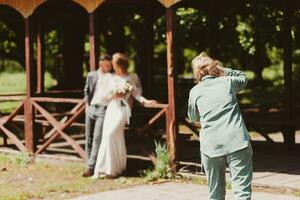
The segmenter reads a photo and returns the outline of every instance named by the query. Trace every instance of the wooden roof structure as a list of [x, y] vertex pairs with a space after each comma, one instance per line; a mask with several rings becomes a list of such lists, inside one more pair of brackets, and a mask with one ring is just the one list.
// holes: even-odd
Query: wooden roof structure
[[[21, 151], [28, 151], [37, 154], [42, 153], [56, 138], [61, 137], [67, 141], [79, 155], [82, 159], [86, 159], [84, 150], [77, 142], [64, 132], [84, 111], [85, 104], [82, 99], [58, 98], [54, 98], [47, 95], [44, 91], [44, 56], [45, 48], [44, 33], [40, 27], [42, 26], [41, 22], [33, 20], [31, 17], [42, 5], [52, 2], [59, 6], [63, 2], [54, 0], [0, 0], [0, 4], [11, 8], [15, 10], [23, 16], [25, 27], [25, 57], [26, 79], [26, 96], [19, 107], [3, 120], [0, 120], [0, 129], [16, 146]], [[161, 109], [146, 125], [145, 129], [164, 115], [166, 118], [166, 135], [170, 157], [172, 161], [176, 160], [176, 140], [178, 132], [177, 122], [175, 113], [175, 81], [174, 58], [173, 53], [174, 49], [173, 40], [173, 30], [175, 11], [172, 7], [181, 0], [94, 0], [61, 0], [65, 3], [74, 3], [85, 9], [88, 15], [89, 31], [89, 57], [90, 70], [96, 70], [96, 59], [98, 52], [96, 52], [95, 21], [96, 9], [104, 3], [114, 3], [118, 4], [131, 3], [137, 5], [152, 3], [160, 3], [164, 7], [167, 20], [166, 24], [167, 52], [167, 64], [168, 104], [155, 104], [152, 108]], [[66, 114], [64, 118], [58, 120], [42, 106], [46, 103], [64, 103], [75, 104], [72, 110]], [[9, 124], [23, 111], [25, 146], [16, 136], [13, 132], [6, 127]], [[49, 136], [44, 143], [38, 149], [36, 141], [38, 137], [37, 133], [35, 129], [35, 125], [40, 119], [42, 117], [45, 123], [53, 127], [47, 134]], [[34, 30], [30, 24], [36, 24], [37, 28], [36, 38], [32, 38]], [[34, 56], [33, 45], [36, 41], [36, 54]], [[34, 61], [33, 57], [36, 57], [36, 61]]]
[[[36, 9], [41, 5], [47, 1], [48, 0], [0, 0], [0, 4], [9, 6], [15, 9], [25, 18], [26, 18], [33, 14]], [[107, 1], [108, 0], [70, 0], [72, 1], [83, 7], [88, 13], [92, 13], [94, 11], [103, 3]], [[156, 0], [159, 1], [164, 7], [168, 8], [177, 3], [181, 1], [182, 0]], [[121, 3], [127, 1], [117, 0], [119, 1], [116, 1]]]
[[[44, 45], [43, 32], [38, 28], [37, 38], [33, 38], [31, 23], [39, 23], [29, 19], [40, 6], [48, 2], [55, 2], [60, 5], [61, 1], [74, 3], [85, 9], [88, 14], [89, 32], [89, 56], [90, 70], [96, 70], [96, 55], [95, 18], [95, 12], [103, 3], [116, 3], [121, 4], [130, 3], [134, 3], [138, 5], [149, 3], [159, 3], [165, 8], [166, 22], [167, 69], [168, 99], [168, 103], [154, 106], [162, 110], [150, 120], [148, 125], [152, 124], [162, 116], [166, 115], [166, 135], [170, 157], [172, 161], [176, 160], [179, 150], [178, 129], [176, 115], [176, 74], [174, 65], [174, 29], [176, 5], [186, 2], [186, 6], [194, 5], [200, 7], [201, 3], [206, 2], [203, 0], [59, 0], [0, 0], [0, 6], [4, 5], [14, 9], [24, 17], [25, 27], [25, 55], [26, 77], [26, 97], [20, 106], [6, 118], [0, 122], [0, 130], [6, 134], [21, 151], [28, 151], [37, 154], [42, 152], [59, 136], [63, 137], [76, 151], [85, 160], [85, 154], [83, 149], [70, 137], [63, 130], [68, 128], [80, 114], [84, 112], [84, 104], [81, 100], [75, 99], [57, 99], [43, 96], [39, 96], [44, 90], [43, 82], [44, 62], [44, 55], [43, 57]], [[284, 36], [287, 40], [284, 44], [284, 63], [285, 105], [288, 114], [288, 118], [291, 118], [292, 109], [292, 65], [291, 26], [291, 11], [293, 8], [291, 2], [295, 4], [296, 1], [282, 1], [284, 14]], [[35, 143], [36, 135], [34, 128], [34, 124], [37, 120], [36, 111], [46, 119], [48, 123], [54, 128], [47, 134], [51, 136], [47, 140], [38, 150]], [[38, 103], [64, 103], [68, 102], [76, 105], [62, 120], [58, 121]], [[25, 140], [25, 147], [14, 133], [7, 129], [6, 125], [12, 121], [24, 109], [24, 114], [25, 126], [24, 130]], [[33, 40], [36, 40], [36, 68], [34, 68], [33, 59]], [[37, 73], [37, 80], [35, 84], [32, 79]], [[231, 2], [240, 2], [237, 0], [227, 0]], [[36, 87], [32, 86], [37, 83]], [[37, 88], [36, 92], [34, 88]]]

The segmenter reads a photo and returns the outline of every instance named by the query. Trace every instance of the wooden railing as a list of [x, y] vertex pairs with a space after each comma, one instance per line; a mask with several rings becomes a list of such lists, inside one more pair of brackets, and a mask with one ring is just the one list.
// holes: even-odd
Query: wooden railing
[[[41, 97], [30, 97], [30, 103], [36, 111], [36, 116], [32, 123], [48, 124], [54, 128], [50, 129], [46, 134], [46, 138], [43, 144], [35, 150], [34, 154], [38, 154], [43, 152], [54, 140], [61, 136], [79, 155], [83, 159], [85, 159], [85, 152], [78, 143], [67, 134], [66, 134], [64, 130], [71, 126], [80, 115], [84, 113], [85, 105], [82, 99], [59, 98]], [[23, 100], [19, 106], [10, 114], [1, 118], [0, 119], [0, 130], [4, 135], [3, 140], [5, 145], [7, 145], [7, 138], [9, 138], [14, 145], [16, 145], [17, 149], [24, 152], [27, 151], [23, 141], [17, 137], [18, 134], [9, 129], [7, 125], [17, 127], [14, 123], [20, 121], [25, 123], [24, 108], [24, 100]], [[70, 112], [61, 113], [59, 114], [64, 116], [58, 121], [55, 117], [56, 114], [52, 114], [41, 105], [47, 103], [60, 103], [75, 104], [73, 108]], [[25, 99], [24, 97], [13, 95], [1, 95], [0, 100], [7, 101]], [[35, 140], [37, 138], [30, 138], [31, 140]]]
[[20, 101], [24, 100], [25, 96], [25, 94], [21, 93], [17, 93], [19, 94], [4, 94], [0, 95], [0, 102], [9, 101]]
[[17, 129], [19, 129], [16, 124], [13, 123], [14, 118], [19, 114], [23, 112], [24, 112], [24, 104], [25, 94], [23, 93], [16, 93], [12, 94], [1, 94], [0, 97], [0, 102], [12, 101], [16, 101], [21, 103], [7, 116], [1, 117], [1, 114], [0, 117], [0, 134], [2, 131], [3, 139], [3, 143], [5, 147], [7, 144], [7, 139], [9, 138], [16, 146], [20, 151], [24, 152], [27, 150], [21, 139], [18, 138], [14, 132], [10, 130], [7, 126], [9, 125]]
[[[84, 127], [84, 124], [75, 121], [85, 112], [85, 104], [82, 99], [66, 98], [40, 97], [33, 97], [28, 100], [36, 112], [33, 123], [42, 127], [43, 127], [43, 139], [39, 145], [35, 144], [34, 153], [36, 155], [44, 152], [57, 138], [63, 138], [74, 150], [82, 159], [86, 159], [86, 154], [83, 148], [78, 143], [78, 142], [65, 132], [71, 126], [77, 126]], [[20, 129], [15, 123], [25, 123], [24, 109], [25, 101], [24, 99], [19, 106], [11, 113], [7, 116], [0, 118], [0, 130], [4, 135], [4, 145], [7, 145], [7, 137], [20, 151], [24, 152], [28, 151], [24, 143], [24, 140], [17, 137], [18, 134], [7, 128], [13, 126]], [[167, 104], [156, 104], [145, 107], [149, 109], [159, 109], [159, 111], [152, 117], [146, 123], [139, 131], [139, 133], [143, 133], [163, 117], [165, 116], [166, 120], [166, 127], [167, 139], [170, 128], [169, 112], [168, 111], [169, 108]], [[49, 103], [58, 104], [73, 104], [72, 110], [59, 113], [50, 113], [46, 108]], [[20, 100], [22, 99], [11, 96], [5, 96], [6, 100]], [[34, 137], [39, 137], [39, 133], [35, 132]], [[37, 141], [37, 138], [29, 138], [33, 141]]]
[[[67, 128], [70, 127], [75, 120], [84, 112], [85, 108], [85, 103], [80, 99], [55, 98], [39, 97], [34, 97], [36, 98], [31, 98], [31, 103], [33, 106], [44, 118], [53, 128], [47, 133], [48, 137], [44, 143], [35, 153], [36, 154], [42, 153], [52, 142], [60, 136], [69, 144], [70, 144], [73, 149], [79, 154], [82, 159], [85, 159], [86, 155], [84, 149], [73, 139], [67, 134], [63, 131]], [[58, 121], [54, 116], [38, 103], [68, 103], [75, 104], [75, 105], [68, 115], [64, 116], [61, 120]]]
[[13, 123], [13, 119], [24, 110], [24, 101], [21, 102], [21, 103], [10, 115], [0, 118], [0, 130], [4, 133], [3, 137], [4, 145], [7, 145], [7, 138], [9, 138], [16, 146], [19, 150], [23, 152], [27, 151], [27, 150], [23, 143], [16, 135], [16, 134], [6, 127], [9, 124], [15, 126], [17, 126]]
[[160, 109], [160, 111], [151, 118], [140, 130], [140, 133], [143, 133], [156, 122], [164, 115], [165, 115], [166, 121], [166, 133], [168, 133], [169, 119], [168, 108], [168, 104], [153, 104], [155, 105], [147, 106], [147, 105], [144, 107], [149, 108], [156, 109]]

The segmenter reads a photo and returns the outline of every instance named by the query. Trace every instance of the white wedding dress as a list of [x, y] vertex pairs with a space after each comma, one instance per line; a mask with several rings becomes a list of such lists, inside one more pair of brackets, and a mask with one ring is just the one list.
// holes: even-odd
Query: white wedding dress
[[[130, 94], [127, 94], [125, 98], [114, 99], [108, 104], [104, 121], [102, 138], [94, 171], [94, 175], [93, 178], [98, 178], [101, 174], [106, 175], [113, 176], [117, 176], [121, 174], [126, 168], [127, 155], [126, 148], [124, 133], [124, 128], [127, 122], [129, 124], [129, 119], [131, 115], [131, 110], [128, 102], [131, 96], [132, 96], [138, 101], [142, 103], [146, 99], [141, 96], [142, 92], [141, 85], [138, 76], [135, 74], [130, 74], [127, 76], [122, 76], [114, 75], [112, 80], [117, 79], [121, 79], [130, 83], [134, 87]], [[114, 81], [112, 81], [112, 87], [114, 87]]]

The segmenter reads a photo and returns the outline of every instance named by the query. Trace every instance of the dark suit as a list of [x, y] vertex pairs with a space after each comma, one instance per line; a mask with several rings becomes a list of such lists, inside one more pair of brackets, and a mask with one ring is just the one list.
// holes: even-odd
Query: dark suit
[[97, 82], [99, 76], [98, 71], [92, 71], [87, 74], [86, 82], [84, 90], [84, 99], [86, 103], [90, 104], [93, 97]]
[[85, 123], [86, 135], [86, 141], [85, 148], [87, 155], [87, 167], [91, 169], [94, 169], [96, 162], [99, 148], [101, 143], [102, 135], [103, 124], [106, 110], [106, 106], [96, 105], [90, 105], [94, 95], [97, 83], [99, 76], [98, 71], [92, 71], [94, 72], [89, 72], [86, 79], [86, 84], [84, 90], [84, 99], [87, 104]]

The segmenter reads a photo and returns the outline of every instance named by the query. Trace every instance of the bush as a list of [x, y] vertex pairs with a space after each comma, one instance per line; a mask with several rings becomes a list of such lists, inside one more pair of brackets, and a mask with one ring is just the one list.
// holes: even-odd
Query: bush
[[169, 156], [168, 151], [165, 144], [162, 144], [155, 141], [155, 150], [156, 158], [154, 166], [154, 169], [146, 170], [145, 173], [145, 179], [149, 181], [154, 181], [160, 179], [170, 179], [174, 178], [174, 174], [172, 171], [169, 161]]

